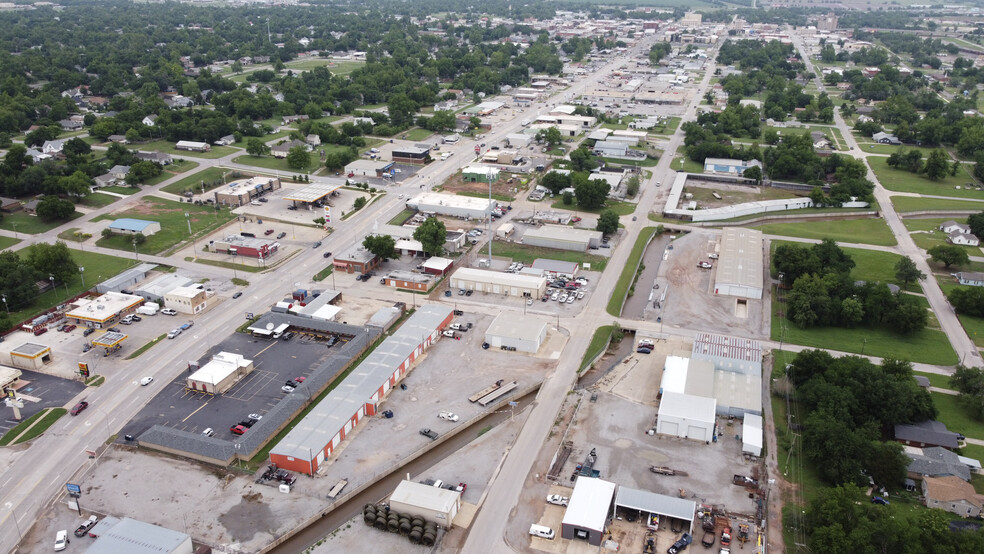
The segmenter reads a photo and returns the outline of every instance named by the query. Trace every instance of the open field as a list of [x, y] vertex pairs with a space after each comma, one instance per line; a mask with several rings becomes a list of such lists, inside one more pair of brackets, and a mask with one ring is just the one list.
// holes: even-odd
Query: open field
[[932, 399], [939, 412], [937, 419], [945, 424], [950, 431], [963, 434], [969, 437], [984, 439], [984, 431], [982, 431], [982, 421], [975, 417], [972, 407], [956, 396], [935, 392], [930, 392]]
[[435, 134], [433, 132], [426, 129], [420, 128], [415, 128], [405, 133], [404, 133], [406, 140], [414, 141], [417, 142], [422, 141], [430, 137]]
[[171, 163], [164, 167], [164, 171], [159, 175], [148, 180], [141, 184], [144, 186], [153, 186], [186, 172], [193, 170], [199, 166], [198, 162], [182, 159], [176, 159]]
[[892, 168], [887, 165], [887, 158], [871, 157], [867, 160], [879, 181], [886, 189], [901, 192], [909, 192], [927, 195], [935, 195], [962, 198], [971, 198], [984, 200], [984, 192], [965, 188], [966, 184], [974, 180], [965, 167], [955, 176], [948, 176], [943, 179], [933, 181], [924, 176], [905, 171]]
[[965, 210], [980, 211], [984, 211], [984, 202], [976, 202], [968, 200], [952, 199], [925, 198], [904, 196], [892, 196], [892, 203], [897, 212], [903, 213], [921, 211], [961, 211]]
[[[903, 222], [913, 240], [918, 247], [927, 250], [936, 246], [943, 245], [948, 245], [946, 234], [938, 228], [943, 221], [949, 220], [952, 218], [935, 218], [921, 219], [909, 218], [903, 220]], [[980, 255], [980, 249], [976, 247], [964, 246], [960, 247], [967, 251], [968, 255]], [[957, 218], [962, 221], [965, 218]]]
[[43, 233], [83, 215], [77, 211], [73, 213], [71, 217], [65, 220], [45, 221], [36, 216], [30, 215], [21, 211], [5, 214], [2, 220], [0, 220], [0, 229], [10, 230], [16, 233], [35, 234]]
[[19, 243], [21, 241], [12, 237], [0, 236], [0, 251], [4, 250]]
[[[528, 266], [532, 265], [533, 261], [538, 258], [547, 258], [569, 262], [582, 263], [590, 263], [592, 271], [603, 272], [608, 261], [606, 257], [584, 253], [585, 252], [566, 251], [542, 247], [531, 246], [518, 243], [495, 240], [492, 249], [494, 257], [509, 258], [517, 262], [521, 262]], [[487, 253], [489, 243], [485, 242], [477, 251]]]
[[884, 220], [880, 219], [857, 219], [853, 220], [817, 221], [794, 223], [778, 223], [753, 226], [768, 234], [789, 236], [812, 239], [821, 239], [829, 238], [839, 242], [861, 243], [888, 246], [893, 246], [897, 244], [896, 240]]
[[161, 224], [161, 231], [146, 238], [145, 243], [134, 245], [131, 236], [116, 235], [98, 239], [97, 246], [117, 249], [126, 252], [133, 252], [135, 247], [137, 253], [158, 254], [182, 242], [191, 240], [187, 230], [188, 224], [184, 214], [189, 213], [192, 229], [196, 236], [207, 234], [233, 218], [233, 213], [223, 209], [218, 210], [208, 205], [202, 206], [176, 202], [153, 196], [141, 198], [140, 203], [127, 209], [125, 214], [114, 214], [108, 218], [113, 219], [119, 216], [141, 218], [157, 221]]
[[194, 152], [176, 149], [174, 143], [162, 140], [139, 145], [139, 149], [143, 151], [157, 151], [167, 153], [173, 156], [184, 157], [214, 159], [220, 158], [239, 151], [238, 149], [226, 146], [222, 146], [212, 145], [210, 151], [206, 152]]
[[231, 170], [219, 167], [211, 167], [187, 176], [180, 180], [163, 187], [162, 191], [180, 195], [187, 191], [190, 191], [197, 194], [202, 192], [204, 181], [204, 191], [210, 191], [223, 185], [219, 180], [224, 178], [228, 181], [251, 176], [252, 175], [244, 175], [240, 170]]
[[104, 207], [120, 199], [119, 197], [101, 193], [98, 190], [88, 195], [79, 202], [81, 205], [92, 208], [99, 208]]

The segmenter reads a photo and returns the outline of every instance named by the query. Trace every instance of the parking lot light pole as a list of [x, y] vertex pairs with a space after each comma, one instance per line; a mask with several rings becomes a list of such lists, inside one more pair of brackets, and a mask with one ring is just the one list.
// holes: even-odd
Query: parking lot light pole
[[86, 269], [82, 266], [79, 267], [79, 268], [83, 289], [85, 289], [84, 274], [84, 269]]

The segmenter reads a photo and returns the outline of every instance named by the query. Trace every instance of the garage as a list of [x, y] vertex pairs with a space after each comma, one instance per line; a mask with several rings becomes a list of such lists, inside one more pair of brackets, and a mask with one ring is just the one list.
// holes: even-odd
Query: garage
[[547, 322], [532, 316], [522, 316], [503, 313], [496, 317], [486, 332], [485, 341], [493, 348], [505, 347], [528, 353], [536, 353], [546, 337]]
[[711, 441], [714, 434], [716, 403], [716, 399], [671, 392], [664, 392], [658, 409], [657, 432], [660, 434], [707, 442]]
[[[622, 486], [618, 488], [618, 492], [615, 499], [615, 510], [638, 511], [643, 521], [666, 525], [668, 517], [685, 522], [685, 531], [692, 532], [696, 509], [696, 502], [693, 501]], [[657, 521], [653, 521], [654, 515]]]
[[562, 531], [561, 536], [566, 539], [574, 539], [583, 540], [594, 546], [600, 546], [603, 539], [616, 487], [615, 483], [596, 478], [584, 477], [579, 477], [575, 483], [562, 523]]
[[404, 480], [397, 487], [392, 494], [389, 502], [391, 511], [419, 516], [427, 521], [435, 523], [444, 528], [449, 528], [460, 507], [460, 492]]

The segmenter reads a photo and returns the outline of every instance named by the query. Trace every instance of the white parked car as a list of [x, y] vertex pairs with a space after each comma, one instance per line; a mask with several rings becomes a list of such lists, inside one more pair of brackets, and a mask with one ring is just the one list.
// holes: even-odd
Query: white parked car
[[448, 421], [455, 422], [459, 421], [459, 416], [449, 411], [441, 411], [438, 416], [440, 418]]
[[177, 315], [177, 311], [173, 309], [169, 308], [165, 308], [161, 310], [161, 314], [173, 316]]
[[567, 506], [569, 501], [568, 497], [562, 496], [557, 494], [547, 495], [546, 499], [547, 503], [548, 503], [560, 506]]
[[555, 292], [551, 295], [550, 299], [554, 301], [558, 300], [559, 294], [560, 293]]
[[56, 533], [56, 539], [54, 545], [54, 551], [61, 551], [66, 549], [68, 543], [68, 539], [67, 530], [61, 530]]
[[573, 293], [568, 297], [567, 302], [569, 304], [573, 303], [576, 299], [576, 297]]
[[713, 259], [718, 259], [719, 257], [719, 255], [715, 253], [709, 253], [708, 256], [708, 258]]
[[141, 386], [146, 386], [153, 382], [154, 378], [150, 376], [149, 376], [142, 378], [139, 382]]
[[288, 385], [281, 386], [281, 390], [286, 393], [292, 393], [295, 389], [295, 388]]

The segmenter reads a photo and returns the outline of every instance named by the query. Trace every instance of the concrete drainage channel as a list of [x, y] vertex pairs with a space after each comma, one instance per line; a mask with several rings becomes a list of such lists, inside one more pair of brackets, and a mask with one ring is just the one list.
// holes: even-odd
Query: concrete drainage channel
[[[347, 496], [301, 526], [288, 536], [282, 537], [281, 542], [271, 545], [260, 552], [276, 554], [292, 554], [303, 551], [347, 522], [363, 513], [366, 504], [373, 504], [388, 496], [408, 472], [413, 476], [421, 473], [457, 451], [478, 437], [478, 432], [485, 427], [494, 426], [508, 420], [513, 412], [521, 412], [533, 402], [539, 389], [540, 383], [522, 391], [523, 397], [516, 399], [507, 398], [483, 417], [472, 422], [466, 427], [459, 428], [453, 436], [395, 468], [388, 474]], [[519, 403], [514, 409], [508, 409], [509, 400]]]

